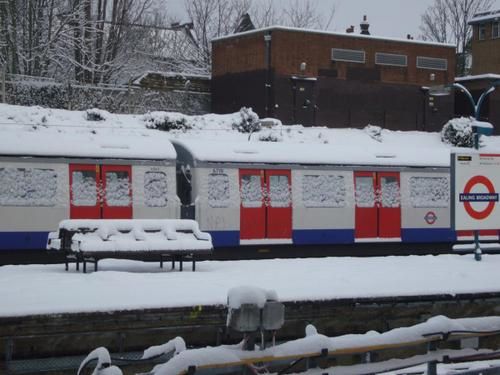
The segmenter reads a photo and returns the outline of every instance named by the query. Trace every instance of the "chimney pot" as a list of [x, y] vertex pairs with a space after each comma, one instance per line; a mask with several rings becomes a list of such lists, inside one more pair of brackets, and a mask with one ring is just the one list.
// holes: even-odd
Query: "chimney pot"
[[369, 29], [370, 25], [367, 20], [367, 16], [365, 15], [363, 16], [363, 20], [360, 24], [361, 32], [361, 34], [366, 35], [370, 35]]

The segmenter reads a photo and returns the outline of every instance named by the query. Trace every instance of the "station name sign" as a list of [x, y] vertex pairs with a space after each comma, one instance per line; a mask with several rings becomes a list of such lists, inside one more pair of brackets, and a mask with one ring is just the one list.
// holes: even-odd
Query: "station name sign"
[[490, 154], [474, 153], [453, 153], [451, 156], [451, 185], [452, 189], [451, 220], [454, 230], [484, 230], [499, 229], [500, 225], [500, 209], [499, 204], [500, 182], [500, 154]]

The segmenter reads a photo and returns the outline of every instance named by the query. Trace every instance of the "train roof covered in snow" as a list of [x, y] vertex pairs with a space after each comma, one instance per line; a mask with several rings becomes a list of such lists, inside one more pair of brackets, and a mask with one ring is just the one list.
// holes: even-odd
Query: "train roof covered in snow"
[[428, 167], [448, 167], [450, 163], [450, 147], [436, 147], [432, 144], [425, 144], [425, 137], [419, 142], [418, 137], [413, 144], [395, 139], [391, 142], [382, 143], [360, 139], [359, 143], [326, 144], [266, 142], [236, 142], [178, 139], [172, 140], [177, 151], [179, 158], [194, 165], [206, 163], [235, 163], [321, 165], [370, 165], [393, 166]]
[[43, 130], [10, 127], [0, 130], [0, 156], [33, 156], [66, 157], [108, 158], [127, 159], [175, 160], [177, 153], [166, 135], [158, 132], [154, 134], [122, 134], [118, 132], [106, 132], [90, 129], [85, 132], [71, 133], [60, 132], [55, 129]]

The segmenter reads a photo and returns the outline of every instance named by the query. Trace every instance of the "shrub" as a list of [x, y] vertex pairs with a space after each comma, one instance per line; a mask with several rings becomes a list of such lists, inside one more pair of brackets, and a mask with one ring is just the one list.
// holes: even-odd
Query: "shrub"
[[474, 137], [472, 129], [473, 118], [466, 118], [463, 117], [459, 118], [455, 118], [448, 121], [443, 127], [441, 134], [441, 138], [442, 142], [452, 145], [456, 147], [467, 147], [472, 148], [474, 145]]
[[379, 142], [382, 142], [382, 129], [380, 126], [376, 126], [368, 124], [363, 130], [366, 133], [373, 139]]
[[180, 114], [163, 112], [149, 112], [143, 116], [143, 120], [146, 122], [146, 127], [152, 129], [156, 129], [165, 131], [178, 130], [186, 130], [191, 128], [191, 126], [188, 122], [185, 116]]
[[282, 141], [282, 137], [274, 132], [272, 131], [267, 131], [259, 136], [259, 141], [264, 142], [280, 142]]
[[91, 108], [93, 109], [87, 109], [86, 112], [86, 117], [87, 121], [104, 121], [106, 118], [106, 112], [96, 108]]
[[232, 128], [237, 130], [243, 133], [250, 133], [262, 130], [258, 115], [254, 112], [253, 112], [252, 108], [242, 107], [239, 112], [239, 116], [235, 117], [235, 119], [232, 125]]

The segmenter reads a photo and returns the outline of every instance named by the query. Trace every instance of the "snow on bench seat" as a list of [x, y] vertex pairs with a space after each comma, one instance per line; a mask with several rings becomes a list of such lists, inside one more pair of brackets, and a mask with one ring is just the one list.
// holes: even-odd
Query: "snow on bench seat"
[[59, 229], [74, 233], [72, 237], [71, 250], [78, 252], [130, 252], [137, 251], [141, 252], [154, 251], [187, 251], [191, 252], [200, 251], [211, 251], [212, 245], [210, 234], [200, 231], [197, 222], [192, 220], [171, 220], [167, 219], [161, 220], [105, 220], [65, 220], [60, 223]]
[[213, 248], [210, 234], [200, 231], [197, 222], [193, 220], [174, 220], [170, 219], [152, 220], [140, 220], [136, 219], [124, 220], [112, 220], [108, 219], [96, 220], [82, 220], [64, 220], [59, 224], [58, 241], [53, 234], [49, 235], [48, 248], [56, 248], [66, 252], [66, 270], [68, 270], [68, 262], [76, 262], [77, 271], [79, 267], [79, 261], [83, 262], [84, 272], [86, 272], [86, 262], [94, 263], [96, 272], [98, 260], [107, 257], [127, 257], [140, 258], [146, 255], [157, 254], [160, 261], [160, 267], [163, 267], [163, 260], [168, 259], [172, 260], [172, 268], [175, 268], [175, 261], [179, 261], [181, 272], [183, 259], [192, 259], [194, 272], [196, 255], [212, 253]]

